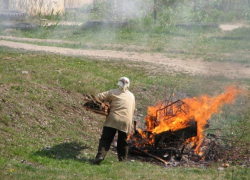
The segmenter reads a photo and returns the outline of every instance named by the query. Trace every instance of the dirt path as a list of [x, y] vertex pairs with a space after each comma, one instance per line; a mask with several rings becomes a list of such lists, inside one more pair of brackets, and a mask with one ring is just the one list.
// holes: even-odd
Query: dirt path
[[223, 24], [219, 25], [220, 29], [222, 29], [224, 31], [231, 31], [235, 29], [244, 27], [248, 27], [250, 26], [243, 23], [238, 23], [236, 24]]
[[[64, 48], [59, 47], [43, 46], [30, 44], [18, 42], [7, 41], [2, 39], [16, 40], [15, 39], [14, 37], [7, 37], [0, 36], [0, 46], [5, 46], [16, 49], [20, 49], [28, 51], [45, 52], [50, 53], [54, 53], [69, 56], [79, 56], [92, 57], [97, 58], [103, 60], [111, 59], [116, 60], [142, 62], [148, 62], [146, 63], [142, 63], [143, 66], [153, 69], [163, 68], [167, 71], [173, 73], [180, 72], [195, 75], [195, 74], [208, 76], [223, 75], [230, 78], [250, 78], [250, 64], [231, 63], [213, 62], [205, 62], [199, 59], [193, 60], [183, 60], [175, 58], [170, 58], [166, 57], [164, 53], [146, 53], [130, 52], [110, 50], [87, 50]], [[33, 39], [24, 38], [27, 41], [47, 41], [49, 40]], [[21, 38], [16, 38], [17, 41], [19, 39]], [[56, 41], [55, 39], [51, 41]], [[60, 43], [61, 41], [57, 41]]]

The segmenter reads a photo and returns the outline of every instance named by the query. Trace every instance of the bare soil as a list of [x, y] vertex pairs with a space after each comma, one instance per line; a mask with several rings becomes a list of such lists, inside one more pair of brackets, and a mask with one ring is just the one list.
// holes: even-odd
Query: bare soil
[[249, 27], [249, 26], [243, 23], [239, 23], [235, 24], [221, 24], [219, 27], [224, 31], [230, 31], [238, 28], [245, 27]]
[[58, 47], [44, 46], [37, 45], [19, 42], [8, 41], [10, 40], [21, 41], [51, 42], [62, 43], [74, 43], [72, 42], [57, 40], [49, 40], [37, 39], [21, 38], [6, 36], [0, 36], [0, 46], [4, 46], [16, 49], [19, 49], [27, 51], [42, 52], [59, 54], [69, 56], [79, 56], [97, 58], [100, 60], [111, 60], [128, 61], [139, 62], [143, 66], [151, 70], [158, 69], [164, 70], [171, 73], [185, 73], [193, 75], [214, 76], [222, 75], [223, 76], [234, 79], [235, 78], [246, 78], [250, 77], [250, 64], [219, 62], [206, 62], [201, 59], [187, 59], [171, 58], [167, 57], [164, 53], [144, 53], [129, 51], [105, 50], [92, 50], [74, 49]]

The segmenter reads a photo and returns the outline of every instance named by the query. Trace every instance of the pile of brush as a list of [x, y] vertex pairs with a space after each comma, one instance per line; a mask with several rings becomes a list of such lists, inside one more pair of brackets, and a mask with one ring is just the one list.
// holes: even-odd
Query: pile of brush
[[93, 95], [85, 95], [85, 104], [84, 102], [83, 106], [86, 110], [91, 111], [95, 113], [107, 116], [109, 113], [110, 108], [110, 104], [109, 103], [105, 103], [101, 102], [98, 98]]

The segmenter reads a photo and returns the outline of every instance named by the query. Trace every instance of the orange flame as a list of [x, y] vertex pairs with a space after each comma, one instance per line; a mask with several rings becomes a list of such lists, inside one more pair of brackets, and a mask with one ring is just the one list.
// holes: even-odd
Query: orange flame
[[[207, 125], [209, 119], [210, 119], [212, 114], [220, 112], [222, 107], [226, 103], [233, 103], [236, 97], [241, 91], [233, 85], [226, 89], [226, 92], [214, 97], [210, 97], [206, 95], [204, 95], [199, 98], [195, 97], [191, 98], [187, 98], [182, 101], [188, 105], [189, 111], [185, 113], [181, 113], [166, 120], [166, 117], [157, 110], [158, 110], [166, 105], [160, 103], [155, 107], [148, 107], [148, 116], [145, 117], [146, 124], [147, 126], [147, 130], [155, 134], [158, 134], [162, 132], [169, 131], [174, 131], [185, 128], [185, 127], [189, 126], [189, 120], [194, 119], [197, 123], [197, 137], [189, 138], [187, 141], [197, 145], [195, 150], [198, 154], [200, 146], [202, 140], [204, 136], [203, 131], [204, 133], [204, 126]], [[151, 117], [157, 117], [157, 125], [155, 128], [155, 119]], [[173, 110], [174, 111], [176, 107], [174, 105]]]

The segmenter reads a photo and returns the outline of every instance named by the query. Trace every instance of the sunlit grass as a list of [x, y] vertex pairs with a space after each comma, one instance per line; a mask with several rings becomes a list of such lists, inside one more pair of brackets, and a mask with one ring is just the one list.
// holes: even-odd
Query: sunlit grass
[[[249, 143], [250, 139], [249, 90], [250, 79], [228, 79], [222, 76], [211, 77], [193, 76], [176, 72], [173, 74], [161, 71], [161, 67], [146, 66], [146, 63], [140, 63], [109, 60], [102, 61], [97, 59], [82, 57], [73, 57], [40, 53], [34, 53], [0, 47], [0, 179], [8, 180], [47, 179], [106, 179], [126, 179], [131, 180], [158, 179], [184, 180], [194, 179], [201, 180], [206, 179], [210, 180], [221, 179], [248, 180], [250, 176], [250, 168], [245, 166], [246, 161], [242, 159], [229, 162], [231, 167], [224, 169], [218, 169], [222, 162], [210, 163], [207, 167], [195, 164], [173, 167], [166, 167], [153, 163], [137, 161], [118, 162], [116, 153], [111, 150], [101, 166], [93, 166], [90, 162], [94, 159], [103, 123], [105, 118], [87, 111], [81, 107], [84, 100], [83, 94], [96, 94], [116, 87], [117, 80], [122, 76], [128, 76], [131, 81], [131, 91], [136, 95], [136, 118], [143, 124], [143, 118], [147, 113], [147, 107], [155, 105], [159, 100], [168, 99], [175, 87], [175, 98], [180, 99], [187, 97], [198, 97], [204, 94], [211, 96], [223, 93], [225, 87], [234, 83], [245, 88], [235, 103], [224, 106], [221, 112], [213, 115], [210, 121], [211, 128], [210, 133], [220, 130], [221, 135], [231, 139], [233, 143]], [[202, 59], [206, 61], [212, 61], [249, 63], [250, 33], [250, 28], [240, 28], [232, 31], [224, 32], [217, 28], [180, 28], [173, 25], [178, 22], [194, 20], [208, 22], [231, 21], [235, 14], [218, 11], [212, 11], [211, 16], [206, 17], [198, 13], [192, 13], [193, 5], [188, 5], [170, 13], [166, 12], [158, 13], [159, 17], [156, 26], [151, 16], [144, 19], [131, 21], [128, 28], [120, 29], [109, 28], [84, 30], [78, 26], [65, 26], [57, 25], [40, 27], [36, 30], [25, 31], [0, 28], [0, 35], [47, 40], [47, 39], [69, 41], [60, 43], [54, 42], [31, 42], [24, 40], [11, 40], [46, 46], [64, 47], [78, 49], [101, 49], [121, 51], [164, 53], [167, 57], [186, 59]], [[73, 14], [63, 14], [65, 20], [79, 20], [83, 23], [90, 17], [84, 16], [80, 18]], [[52, 14], [43, 18], [60, 21], [62, 17]], [[34, 20], [38, 22], [41, 17]], [[248, 148], [244, 153], [249, 153]]]
[[249, 63], [249, 57], [248, 53], [250, 45], [249, 40], [250, 28], [242, 28], [229, 32], [224, 32], [218, 29], [205, 29], [201, 28], [185, 29], [172, 26], [166, 27], [169, 31], [157, 33], [154, 30], [142, 31], [130, 29], [107, 29], [97, 30], [93, 29], [89, 30], [82, 30], [81, 27], [72, 27], [56, 26], [53, 28], [47, 28], [41, 27], [35, 31], [2, 31], [0, 35], [8, 35], [22, 37], [45, 39], [65, 40], [73, 43], [61, 42], [63, 43], [49, 42], [28, 42], [24, 40], [18, 40], [20, 41], [33, 44], [80, 49], [100, 49], [117, 50], [122, 51], [127, 50], [126, 46], [132, 45], [137, 46], [129, 51], [148, 52], [146, 51], [155, 52], [167, 53], [169, 57], [181, 58], [184, 56], [187, 58], [202, 58], [207, 61], [239, 62], [240, 63]]
[[[137, 113], [145, 115], [148, 106], [155, 105], [159, 100], [169, 96], [175, 86], [177, 94], [181, 94], [180, 98], [198, 96], [202, 94], [214, 95], [223, 92], [224, 86], [232, 84], [232, 80], [222, 77], [208, 77], [190, 76], [186, 74], [169, 74], [164, 72], [147, 69], [140, 63], [131, 63], [110, 60], [102, 61], [81, 57], [69, 57], [57, 55], [27, 52], [0, 47], [0, 76], [1, 80], [0, 89], [1, 93], [0, 100], [0, 147], [1, 151], [0, 162], [0, 179], [129, 179], [188, 179], [214, 179], [218, 178], [225, 179], [232, 177], [232, 168], [218, 173], [217, 169], [218, 165], [204, 169], [203, 167], [188, 168], [182, 167], [168, 168], [150, 163], [135, 161], [119, 163], [115, 153], [110, 151], [107, 158], [101, 166], [93, 166], [90, 162], [95, 156], [104, 118], [86, 111], [82, 108], [83, 94], [93, 94], [114, 88], [120, 76], [128, 76], [131, 81], [131, 91], [135, 94]], [[223, 122], [230, 124], [231, 120], [236, 119], [229, 106], [225, 111], [228, 113], [213, 117], [217, 120], [219, 116]], [[247, 178], [250, 173], [247, 169], [237, 167], [234, 177]], [[244, 111], [240, 112], [242, 100], [235, 105], [234, 113], [239, 113], [244, 118]], [[249, 82], [246, 80], [240, 80], [236, 82], [243, 85]]]

